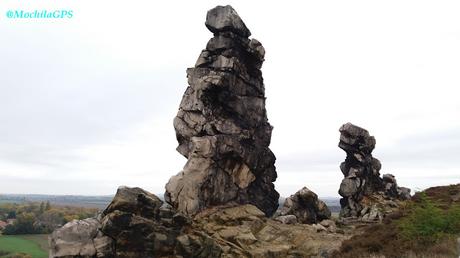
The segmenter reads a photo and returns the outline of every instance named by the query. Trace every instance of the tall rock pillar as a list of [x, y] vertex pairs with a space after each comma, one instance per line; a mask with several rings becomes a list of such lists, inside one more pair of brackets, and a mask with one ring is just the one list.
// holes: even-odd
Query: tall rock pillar
[[367, 221], [372, 221], [382, 219], [385, 214], [391, 212], [398, 200], [405, 200], [410, 198], [410, 189], [403, 187], [398, 187], [394, 176], [390, 174], [385, 174], [382, 179], [380, 176], [381, 165], [380, 161], [372, 156], [372, 152], [375, 147], [376, 141], [374, 137], [370, 135], [368, 131], [350, 123], [346, 123], [340, 129], [340, 138], [339, 147], [345, 151], [347, 155], [345, 161], [341, 163], [340, 168], [344, 176], [340, 186], [339, 193], [343, 198], [340, 200], [341, 206], [341, 217], [345, 217], [360, 218]]
[[215, 35], [207, 43], [206, 49], [202, 51], [194, 67], [187, 70], [188, 86], [181, 101], [178, 113], [174, 121], [174, 127], [179, 145], [176, 149], [189, 160], [181, 172], [170, 179], [166, 186], [165, 200], [180, 211], [192, 215], [208, 207], [232, 203], [237, 204], [253, 204], [270, 216], [277, 209], [279, 194], [275, 191], [273, 183], [276, 179], [275, 156], [269, 148], [271, 137], [272, 127], [268, 122], [265, 106], [265, 90], [261, 71], [265, 50], [259, 41], [247, 38], [252, 34], [231, 6], [218, 6], [208, 11], [205, 25]]

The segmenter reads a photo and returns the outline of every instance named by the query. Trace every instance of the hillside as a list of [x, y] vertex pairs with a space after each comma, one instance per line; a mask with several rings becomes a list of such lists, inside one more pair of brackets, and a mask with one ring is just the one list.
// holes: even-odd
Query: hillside
[[407, 257], [459, 257], [459, 253], [457, 239], [460, 235], [460, 184], [455, 185], [433, 187], [417, 193], [398, 211], [385, 218], [382, 224], [373, 225], [367, 228], [362, 234], [354, 236], [349, 240], [344, 241], [339, 252], [335, 253], [333, 257], [350, 258], [360, 257], [383, 256], [388, 258]]

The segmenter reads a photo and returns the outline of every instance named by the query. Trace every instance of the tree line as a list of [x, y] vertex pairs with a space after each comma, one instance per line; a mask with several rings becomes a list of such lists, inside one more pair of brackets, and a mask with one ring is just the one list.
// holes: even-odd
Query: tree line
[[0, 220], [5, 221], [14, 221], [5, 227], [2, 234], [6, 235], [29, 234], [49, 234], [57, 228], [75, 219], [79, 220], [95, 216], [99, 209], [93, 208], [51, 205], [49, 201], [36, 203], [34, 202], [29, 203], [13, 204], [10, 203], [0, 204]]

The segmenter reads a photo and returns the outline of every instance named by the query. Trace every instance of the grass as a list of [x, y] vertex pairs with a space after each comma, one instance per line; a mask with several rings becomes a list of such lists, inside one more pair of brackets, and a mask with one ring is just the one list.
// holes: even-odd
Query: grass
[[370, 257], [384, 257], [389, 258], [412, 257], [459, 257], [457, 246], [457, 238], [460, 237], [460, 184], [441, 187], [434, 187], [417, 194], [398, 211], [390, 215], [384, 219], [384, 223], [370, 226], [362, 234], [354, 236], [351, 239], [344, 241], [339, 251], [334, 254], [333, 257], [347, 258]]
[[460, 205], [452, 205], [442, 208], [435, 206], [436, 201], [431, 200], [424, 194], [420, 194], [417, 201], [411, 204], [410, 211], [407, 216], [406, 216], [399, 221], [397, 223], [400, 229], [400, 234], [401, 236], [410, 240], [416, 241], [422, 244], [430, 244], [438, 242], [445, 238], [454, 237], [460, 235]]
[[0, 258], [12, 257], [13, 254], [22, 253], [29, 254], [33, 258], [48, 258], [47, 249], [47, 244], [44, 246], [46, 235], [28, 235], [6, 236], [0, 235]]
[[44, 234], [35, 234], [33, 235], [21, 235], [22, 238], [32, 241], [38, 244], [42, 250], [48, 252], [49, 247], [48, 242], [48, 235]]

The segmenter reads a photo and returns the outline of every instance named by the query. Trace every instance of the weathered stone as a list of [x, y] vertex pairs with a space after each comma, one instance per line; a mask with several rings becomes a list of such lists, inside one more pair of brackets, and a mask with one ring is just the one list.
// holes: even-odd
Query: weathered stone
[[362, 221], [369, 222], [377, 221], [381, 221], [383, 219], [383, 215], [381, 211], [378, 209], [377, 205], [373, 205], [371, 208], [364, 210], [364, 208], [361, 212]]
[[312, 224], [312, 227], [317, 231], [315, 232], [320, 232], [327, 231], [327, 229], [323, 226], [320, 224]]
[[457, 239], [457, 251], [460, 255], [460, 237], [458, 238]]
[[290, 215], [294, 215], [299, 223], [313, 224], [325, 219], [331, 218], [331, 213], [328, 207], [323, 201], [319, 200], [317, 195], [306, 187], [303, 188], [285, 200], [284, 204], [279, 213], [280, 216]]
[[225, 6], [218, 6], [208, 11], [205, 24], [211, 32], [215, 33], [231, 31], [243, 37], [249, 37], [251, 34], [247, 28], [244, 23], [234, 9], [229, 5]]
[[336, 233], [337, 229], [336, 223], [333, 220], [327, 219], [323, 220], [319, 223], [319, 224], [325, 227], [329, 233]]
[[50, 238], [51, 251], [49, 257], [76, 257], [122, 257], [129, 258], [146, 257], [144, 258], [166, 256], [174, 254], [175, 250], [176, 238], [181, 234], [183, 228], [191, 223], [187, 217], [163, 205], [161, 200], [154, 195], [139, 188], [120, 187], [112, 201], [100, 216], [100, 220], [94, 218], [71, 222], [53, 232]]
[[62, 227], [54, 231], [50, 236], [50, 257], [86, 256], [91, 257], [96, 255], [97, 251], [93, 242], [93, 239], [97, 236], [100, 223], [99, 221], [93, 218], [78, 221], [76, 220], [69, 222]]
[[209, 207], [227, 204], [254, 204], [268, 216], [272, 215], [277, 209], [279, 194], [275, 191], [273, 183], [277, 176], [274, 164], [276, 158], [269, 148], [272, 127], [268, 122], [265, 106], [264, 88], [262, 74], [260, 70], [265, 52], [260, 42], [254, 39], [248, 39], [250, 33], [240, 18], [231, 6], [218, 6], [207, 13], [206, 26], [215, 34], [207, 44], [206, 49], [202, 51], [194, 68], [187, 69], [187, 73], [189, 86], [184, 93], [174, 124], [179, 145], [176, 150], [189, 159], [182, 171], [171, 178], [166, 186], [165, 200], [180, 212], [191, 215]]
[[343, 197], [340, 201], [342, 208], [340, 214], [341, 217], [358, 217], [367, 222], [376, 221], [380, 221], [383, 217], [386, 211], [389, 211], [398, 204], [392, 200], [406, 200], [410, 198], [410, 189], [397, 186], [395, 177], [391, 174], [385, 174], [381, 179], [380, 175], [381, 165], [380, 161], [372, 156], [372, 152], [375, 147], [376, 141], [374, 137], [369, 135], [368, 131], [350, 123], [346, 123], [340, 129], [340, 138], [339, 147], [345, 151], [347, 155], [346, 160], [339, 166], [344, 176], [339, 189], [339, 194]]
[[163, 202], [156, 196], [140, 188], [131, 188], [123, 186], [119, 187], [115, 196], [109, 206], [104, 210], [103, 214], [107, 215], [108, 214], [118, 210], [118, 211], [127, 212], [148, 218], [153, 219], [157, 219], [159, 216], [160, 207], [162, 206]]
[[215, 240], [205, 233], [199, 231], [195, 231], [190, 234], [186, 235], [182, 235], [177, 238], [176, 254], [181, 254], [175, 257], [193, 257], [200, 258], [217, 257], [221, 257], [222, 251], [221, 247], [215, 242]]
[[342, 180], [339, 190], [339, 194], [342, 196], [347, 197], [352, 196], [358, 192], [360, 184], [360, 180], [357, 178], [346, 178]]
[[293, 224], [297, 223], [297, 217], [294, 215], [282, 215], [284, 216], [279, 216], [274, 219], [278, 221], [279, 221], [284, 224]]
[[113, 239], [107, 236], [105, 236], [100, 232], [99, 232], [97, 237], [93, 239], [94, 246], [96, 250], [96, 255], [98, 258], [105, 257], [113, 257], [114, 251], [114, 243]]
[[410, 193], [411, 191], [412, 190], [406, 187], [397, 187], [397, 194], [400, 199], [405, 200], [409, 200], [411, 197]]
[[[318, 257], [322, 250], [331, 251], [338, 248], [343, 240], [348, 237], [332, 233], [335, 222], [324, 220], [328, 227], [318, 224], [310, 225], [294, 223], [280, 223], [281, 216], [272, 220], [265, 217], [263, 212], [253, 205], [242, 205], [232, 207], [215, 207], [202, 211], [195, 216], [191, 231], [186, 238], [181, 236], [183, 244], [180, 245], [190, 246], [188, 237], [192, 237], [199, 232], [208, 236], [213, 239], [210, 243], [218, 243], [222, 252], [220, 256], [208, 256], [211, 257], [258, 257], [262, 258], [271, 257]], [[288, 215], [283, 218], [295, 218], [295, 215]], [[203, 246], [199, 242], [196, 246]]]

